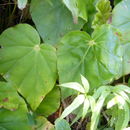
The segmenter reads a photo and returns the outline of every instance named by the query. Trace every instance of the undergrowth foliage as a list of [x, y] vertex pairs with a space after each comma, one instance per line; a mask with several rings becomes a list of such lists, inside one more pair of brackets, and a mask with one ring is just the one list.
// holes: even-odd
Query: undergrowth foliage
[[106, 0], [28, 0], [7, 0], [0, 3], [2, 14], [5, 10], [5, 16], [0, 15], [0, 25], [1, 34], [0, 37], [0, 116], [0, 130], [72, 130], [129, 130], [130, 112], [130, 77], [129, 79], [130, 70], [130, 0], [116, 0], [112, 1]]

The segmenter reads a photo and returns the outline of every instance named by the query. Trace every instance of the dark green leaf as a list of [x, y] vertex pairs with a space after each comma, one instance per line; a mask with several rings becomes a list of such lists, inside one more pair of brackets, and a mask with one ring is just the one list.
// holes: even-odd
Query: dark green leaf
[[82, 27], [84, 23], [84, 21], [79, 19], [78, 24], [74, 24], [73, 21], [73, 19], [70, 12], [65, 6], [62, 2], [61, 0], [32, 0], [31, 5], [31, 11], [32, 18], [42, 38], [46, 43], [53, 44], [57, 43], [62, 36], [66, 33], [72, 30], [80, 30]]
[[59, 108], [60, 104], [60, 92], [58, 87], [55, 87], [53, 90], [48, 93], [39, 106], [36, 111], [38, 113], [36, 114], [45, 115], [43, 116], [47, 117], [53, 113]]

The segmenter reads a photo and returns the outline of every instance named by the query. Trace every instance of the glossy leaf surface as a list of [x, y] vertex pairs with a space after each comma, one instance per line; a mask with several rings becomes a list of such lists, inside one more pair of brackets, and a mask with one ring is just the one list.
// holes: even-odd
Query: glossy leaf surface
[[120, 66], [121, 68], [121, 53], [118, 39], [114, 32], [115, 32], [115, 28], [114, 30], [110, 25], [105, 25], [98, 28], [94, 31], [94, 32], [91, 37], [90, 37], [87, 33], [78, 31], [69, 33], [63, 38], [62, 39], [58, 49], [58, 65], [59, 77], [60, 83], [62, 83], [74, 81], [79, 81], [80, 83], [80, 74], [84, 75], [88, 80], [90, 84], [91, 89], [100, 86], [98, 85], [106, 84], [110, 82], [115, 78], [118, 77], [119, 71]]

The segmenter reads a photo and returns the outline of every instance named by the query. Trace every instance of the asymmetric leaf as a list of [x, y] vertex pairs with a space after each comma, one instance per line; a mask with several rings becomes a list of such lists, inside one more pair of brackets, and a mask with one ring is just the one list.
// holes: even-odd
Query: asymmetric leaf
[[64, 83], [74, 81], [79, 81], [80, 83], [80, 74], [84, 75], [88, 80], [90, 84], [91, 88], [91, 89], [99, 86], [103, 84], [106, 84], [110, 82], [115, 78], [118, 76], [120, 70], [119, 69], [121, 66], [121, 54], [118, 37], [115, 34], [116, 29], [114, 29], [109, 25], [104, 25], [95, 30], [91, 37], [85, 32], [78, 31], [74, 32], [71, 32], [64, 36], [61, 41], [58, 50], [58, 65], [59, 77], [60, 83]]
[[73, 19], [70, 12], [62, 2], [62, 0], [32, 0], [31, 5], [31, 10], [30, 10], [32, 18], [42, 38], [46, 43], [53, 44], [57, 43], [62, 36], [66, 33], [72, 30], [80, 30], [85, 22], [82, 20], [80, 18], [78, 24], [74, 24]]
[[36, 109], [43, 99], [46, 94], [53, 88], [56, 81], [57, 76], [56, 69], [56, 56], [55, 49], [51, 46], [43, 44], [40, 44], [40, 38], [38, 34], [34, 28], [29, 25], [25, 24], [21, 24], [14, 27], [10, 28], [3, 32], [1, 36], [0, 37], [0, 46], [1, 44], [2, 48], [0, 51], [0, 72], [4, 77], [7, 81], [12, 81], [10, 82], [14, 83], [17, 88], [17, 89], [22, 95], [22, 96], [26, 98], [27, 102], [31, 105], [32, 109]]

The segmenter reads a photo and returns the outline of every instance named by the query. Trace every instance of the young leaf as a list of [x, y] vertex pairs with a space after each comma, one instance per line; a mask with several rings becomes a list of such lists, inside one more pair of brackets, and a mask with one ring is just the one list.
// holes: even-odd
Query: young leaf
[[88, 96], [89, 102], [90, 102], [90, 106], [92, 111], [94, 110], [96, 103], [95, 98], [92, 96]]
[[124, 85], [115, 85], [117, 86], [113, 88], [113, 92], [124, 91], [127, 93], [130, 93], [130, 88], [128, 86]]
[[[122, 130], [127, 127], [128, 123], [130, 118], [129, 117], [130, 113], [128, 104], [125, 102], [123, 106], [123, 109], [119, 109], [118, 112], [118, 119], [115, 126], [115, 130]], [[122, 100], [123, 100], [123, 99], [122, 98]]]
[[62, 119], [69, 115], [69, 114], [77, 108], [82, 104], [83, 104], [84, 100], [85, 100], [85, 96], [83, 95], [78, 95], [74, 100], [63, 112], [60, 118], [62, 118]]
[[117, 98], [116, 96], [110, 100], [107, 104], [107, 109], [109, 109], [118, 103]]
[[71, 130], [69, 123], [65, 120], [63, 119], [58, 118], [55, 122], [55, 130]]
[[50, 0], [50, 2], [47, 0], [31, 0], [31, 6], [30, 10], [32, 18], [36, 26], [36, 27], [40, 34], [42, 38], [46, 43], [53, 44], [53, 45], [57, 43], [61, 38], [63, 36], [67, 33], [73, 30], [80, 30], [84, 24], [85, 22], [84, 20], [80, 19], [79, 18], [78, 24], [74, 24], [73, 21], [71, 13], [65, 6], [62, 1], [63, 0]]
[[85, 90], [85, 93], [88, 93], [89, 91], [89, 83], [87, 79], [82, 75], [81, 74], [81, 79], [83, 86]]
[[14, 83], [17, 88], [18, 92], [22, 95], [31, 106], [34, 111], [39, 105], [42, 101], [45, 95], [50, 91], [51, 91], [55, 84], [57, 76], [56, 61], [57, 60], [56, 53], [56, 49], [51, 46], [44, 44], [40, 44], [40, 38], [37, 32], [34, 28], [27, 24], [20, 24], [18, 25], [10, 28], [6, 30], [1, 34], [0, 39], [0, 44], [2, 48], [0, 52], [0, 72], [4, 77], [7, 81], [10, 81]]
[[111, 92], [105, 91], [103, 92], [102, 93], [97, 102], [93, 111], [92, 110], [91, 124], [90, 130], [96, 130], [97, 128], [98, 123], [100, 115], [100, 112], [103, 106], [104, 102], [106, 98], [109, 94]]
[[111, 14], [111, 10], [112, 10], [110, 3], [110, 1], [108, 0], [99, 0], [96, 6], [97, 11], [98, 11], [95, 16], [93, 21], [92, 26], [94, 28], [96, 28], [101, 25], [107, 23], [109, 18], [110, 18]]
[[18, 0], [18, 8], [22, 10], [26, 7], [27, 1], [28, 0]]
[[85, 100], [83, 104], [83, 108], [82, 119], [84, 119], [87, 113], [90, 106], [90, 104], [88, 98], [85, 98]]
[[86, 93], [85, 92], [84, 88], [78, 83], [76, 82], [72, 82], [68, 83], [62, 84], [60, 86], [62, 87], [74, 89], [75, 90], [82, 93]]

